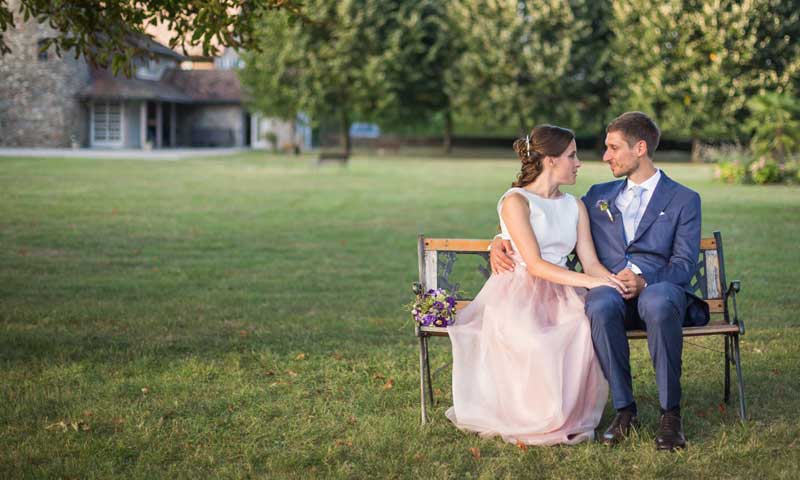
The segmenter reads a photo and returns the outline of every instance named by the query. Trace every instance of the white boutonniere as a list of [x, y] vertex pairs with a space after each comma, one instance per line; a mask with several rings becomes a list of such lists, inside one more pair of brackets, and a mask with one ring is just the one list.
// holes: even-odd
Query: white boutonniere
[[612, 214], [610, 211], [608, 202], [604, 199], [601, 199], [596, 203], [596, 207], [602, 212], [606, 213], [608, 217], [611, 222], [615, 222]]

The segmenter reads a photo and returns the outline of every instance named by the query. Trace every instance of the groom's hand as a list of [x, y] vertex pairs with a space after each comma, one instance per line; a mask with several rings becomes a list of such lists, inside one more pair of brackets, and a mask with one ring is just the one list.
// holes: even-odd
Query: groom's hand
[[493, 240], [491, 245], [490, 256], [490, 262], [493, 274], [496, 274], [514, 271], [514, 261], [510, 256], [512, 252], [511, 242], [498, 237]]
[[616, 274], [615, 277], [621, 281], [628, 288], [628, 293], [623, 295], [623, 298], [627, 300], [637, 297], [645, 287], [645, 282], [643, 278], [637, 275], [631, 270], [629, 268], [625, 268]]

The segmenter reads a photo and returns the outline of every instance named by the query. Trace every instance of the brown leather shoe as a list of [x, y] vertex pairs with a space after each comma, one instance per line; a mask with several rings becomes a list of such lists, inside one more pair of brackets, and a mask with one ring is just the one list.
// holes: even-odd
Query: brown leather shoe
[[657, 450], [664, 451], [673, 451], [677, 449], [682, 449], [686, 447], [686, 442], [682, 427], [682, 420], [680, 415], [675, 412], [666, 412], [660, 416], [660, 426], [658, 434], [655, 439]]
[[638, 427], [638, 418], [634, 412], [622, 410], [618, 412], [602, 437], [602, 442], [606, 445], [612, 446], [617, 444], [629, 436], [631, 429]]

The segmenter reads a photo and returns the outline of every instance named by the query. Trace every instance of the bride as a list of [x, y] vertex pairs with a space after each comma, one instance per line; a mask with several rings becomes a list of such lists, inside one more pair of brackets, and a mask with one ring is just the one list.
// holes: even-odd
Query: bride
[[[560, 185], [574, 185], [579, 166], [573, 131], [555, 126], [539, 125], [529, 135], [516, 141], [513, 146], [522, 163], [517, 180], [499, 200], [498, 210], [503, 238], [511, 240], [516, 268], [511, 273], [493, 274], [473, 301], [457, 315], [456, 322], [448, 328], [453, 350], [453, 405], [445, 414], [458, 428], [489, 437], [499, 435], [507, 442], [540, 445], [562, 443], [571, 444], [593, 439], [607, 398], [608, 387], [593, 349], [589, 321], [584, 312], [584, 290], [608, 285], [624, 293], [627, 289], [598, 261], [592, 240], [587, 209], [580, 200], [560, 190]], [[585, 274], [566, 269], [567, 257], [575, 249]]]

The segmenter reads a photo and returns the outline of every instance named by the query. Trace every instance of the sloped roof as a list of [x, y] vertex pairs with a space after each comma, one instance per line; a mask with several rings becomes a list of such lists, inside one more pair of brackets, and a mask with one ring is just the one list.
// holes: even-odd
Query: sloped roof
[[114, 75], [109, 69], [92, 68], [90, 84], [81, 91], [79, 96], [84, 98], [103, 99], [155, 100], [180, 103], [190, 103], [192, 99], [178, 88], [168, 82], [143, 80], [133, 77], [129, 78], [123, 75]]
[[193, 102], [202, 103], [240, 103], [242, 99], [241, 85], [236, 71], [232, 70], [177, 70], [173, 69], [166, 73], [163, 80], [169, 83], [189, 97]]
[[145, 50], [151, 53], [175, 59], [177, 61], [184, 61], [190, 59], [186, 56], [181, 54], [154, 40], [146, 35], [137, 33], [135, 34], [129, 34], [127, 40], [130, 43], [134, 46]]
[[123, 75], [114, 75], [109, 69], [93, 68], [91, 72], [91, 82], [78, 95], [83, 98], [100, 99], [152, 100], [178, 103], [239, 104], [243, 99], [238, 75], [232, 70], [186, 70], [168, 69], [160, 81], [144, 80], [133, 77], [129, 78]]
[[[170, 41], [176, 36], [175, 32], [170, 28], [168, 23], [159, 23], [155, 25], [148, 23], [145, 27], [145, 32], [150, 35], [157, 42], [163, 45], [168, 45]], [[201, 45], [177, 45], [174, 51], [179, 52], [183, 52], [189, 59], [210, 58], [205, 56]], [[183, 43], [189, 44], [193, 32], [188, 32], [183, 38]], [[216, 38], [212, 38], [211, 44], [217, 48], [218, 42]]]

